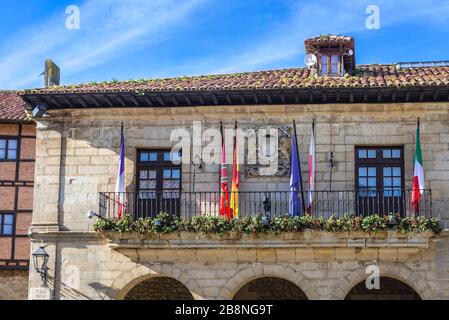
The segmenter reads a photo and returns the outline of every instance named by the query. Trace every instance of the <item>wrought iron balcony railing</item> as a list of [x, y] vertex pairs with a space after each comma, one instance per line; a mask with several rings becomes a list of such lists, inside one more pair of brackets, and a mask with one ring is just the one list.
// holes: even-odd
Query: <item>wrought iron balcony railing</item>
[[[432, 197], [431, 190], [425, 190], [421, 196], [418, 210], [415, 209], [411, 202], [412, 190], [388, 189], [380, 190], [365, 189], [361, 190], [321, 191], [313, 191], [313, 202], [311, 214], [318, 217], [324, 217], [350, 215], [363, 216], [377, 214], [381, 215], [393, 213], [403, 216], [417, 215], [421, 216], [432, 217]], [[118, 217], [120, 205], [118, 199], [124, 199], [124, 205], [123, 212], [130, 215], [135, 219], [155, 216], [160, 213], [164, 212], [184, 218], [188, 218], [199, 215], [219, 215], [220, 209], [220, 192], [167, 192], [128, 192], [124, 193], [104, 192], [100, 193], [100, 214], [105, 217]], [[239, 217], [262, 215], [276, 216], [289, 214], [289, 205], [291, 201], [291, 191], [242, 191], [238, 193], [239, 211]], [[299, 198], [307, 199], [307, 191], [303, 195], [299, 194]]]

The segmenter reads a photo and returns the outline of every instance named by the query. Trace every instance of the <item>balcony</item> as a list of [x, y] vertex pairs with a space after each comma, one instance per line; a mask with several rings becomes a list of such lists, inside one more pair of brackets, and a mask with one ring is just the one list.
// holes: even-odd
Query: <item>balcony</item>
[[[430, 189], [425, 190], [421, 196], [418, 211], [413, 207], [411, 201], [412, 189], [385, 189], [381, 190], [363, 189], [359, 190], [319, 191], [312, 192], [314, 201], [311, 212], [313, 216], [326, 218], [331, 216], [340, 217], [345, 215], [358, 216], [397, 214], [401, 216], [417, 216], [432, 217], [432, 194]], [[119, 198], [125, 198], [124, 212], [135, 219], [153, 217], [162, 212], [182, 218], [189, 218], [200, 215], [207, 215], [218, 216], [220, 209], [220, 192], [170, 192], [128, 192], [124, 193], [104, 192], [100, 193], [100, 205], [99, 212], [101, 216], [111, 218], [118, 217], [119, 209]], [[242, 191], [238, 193], [239, 203], [239, 217], [266, 215], [270, 217], [288, 215], [291, 196], [291, 191]], [[299, 198], [307, 200], [307, 192], [298, 193]]]

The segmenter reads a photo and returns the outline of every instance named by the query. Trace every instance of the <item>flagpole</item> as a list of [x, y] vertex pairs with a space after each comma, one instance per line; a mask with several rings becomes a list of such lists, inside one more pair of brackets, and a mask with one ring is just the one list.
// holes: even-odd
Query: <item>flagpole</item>
[[[238, 161], [237, 138], [237, 121], [235, 121], [234, 133], [233, 150], [233, 166], [232, 171], [231, 190], [230, 198], [231, 200], [230, 207], [231, 217], [235, 219], [238, 215], [238, 184], [237, 184], [239, 172], [238, 171], [238, 165], [239, 167]], [[236, 190], [234, 190], [234, 184], [236, 184]]]
[[[221, 152], [223, 152], [224, 135], [223, 134], [223, 125], [222, 121], [220, 121], [220, 125], [221, 143]], [[219, 189], [221, 195], [221, 180], [222, 162], [220, 157], [219, 174]]]
[[[417, 121], [417, 137], [414, 138], [417, 139], [419, 137], [420, 133], [420, 119], [418, 116]], [[416, 205], [415, 208], [415, 216], [419, 216], [419, 201], [417, 207]], [[417, 144], [415, 140], [415, 150], [417, 149], [416, 144]], [[421, 189], [420, 191], [418, 187], [418, 193], [420, 193]], [[416, 165], [415, 163], [416, 159], [414, 162], [414, 166]], [[417, 200], [418, 202], [419, 200], [419, 199]], [[416, 151], [415, 152], [416, 154]]]
[[309, 165], [308, 188], [308, 213], [311, 214], [314, 201], [315, 183], [315, 164], [316, 142], [316, 131], [315, 133], [316, 120], [314, 116], [313, 118], [312, 126], [311, 139], [309, 153]]
[[301, 195], [303, 214], [305, 214], [306, 210], [305, 203], [304, 192], [302, 178], [302, 174], [300, 160], [299, 156], [298, 143], [297, 137], [296, 124], [295, 120], [293, 120], [293, 127], [295, 138], [296, 146], [296, 150], [298, 162], [298, 167], [300, 175], [300, 185]]

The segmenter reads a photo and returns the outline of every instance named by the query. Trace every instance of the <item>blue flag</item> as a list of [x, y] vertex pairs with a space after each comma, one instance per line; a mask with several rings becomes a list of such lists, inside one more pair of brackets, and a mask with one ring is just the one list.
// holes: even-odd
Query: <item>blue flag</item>
[[296, 131], [292, 135], [292, 146], [291, 163], [290, 186], [290, 193], [291, 193], [290, 197], [289, 212], [291, 216], [297, 216], [301, 215], [300, 191], [300, 187], [301, 175], [299, 167], [299, 162], [296, 137]]

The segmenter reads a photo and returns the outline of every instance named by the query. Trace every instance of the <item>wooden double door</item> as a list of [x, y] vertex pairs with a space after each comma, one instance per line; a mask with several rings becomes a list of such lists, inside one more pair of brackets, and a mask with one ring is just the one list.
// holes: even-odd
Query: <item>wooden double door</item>
[[356, 147], [355, 152], [356, 190], [356, 210], [358, 215], [367, 215], [378, 214], [383, 215], [392, 213], [397, 214], [404, 215], [405, 203], [407, 196], [404, 187], [404, 153], [402, 145], [401, 147]]
[[169, 150], [138, 150], [137, 175], [137, 183], [138, 189], [136, 195], [134, 211], [137, 217], [153, 217], [163, 212], [179, 216], [180, 212], [181, 184], [181, 155], [177, 153], [175, 154]]

